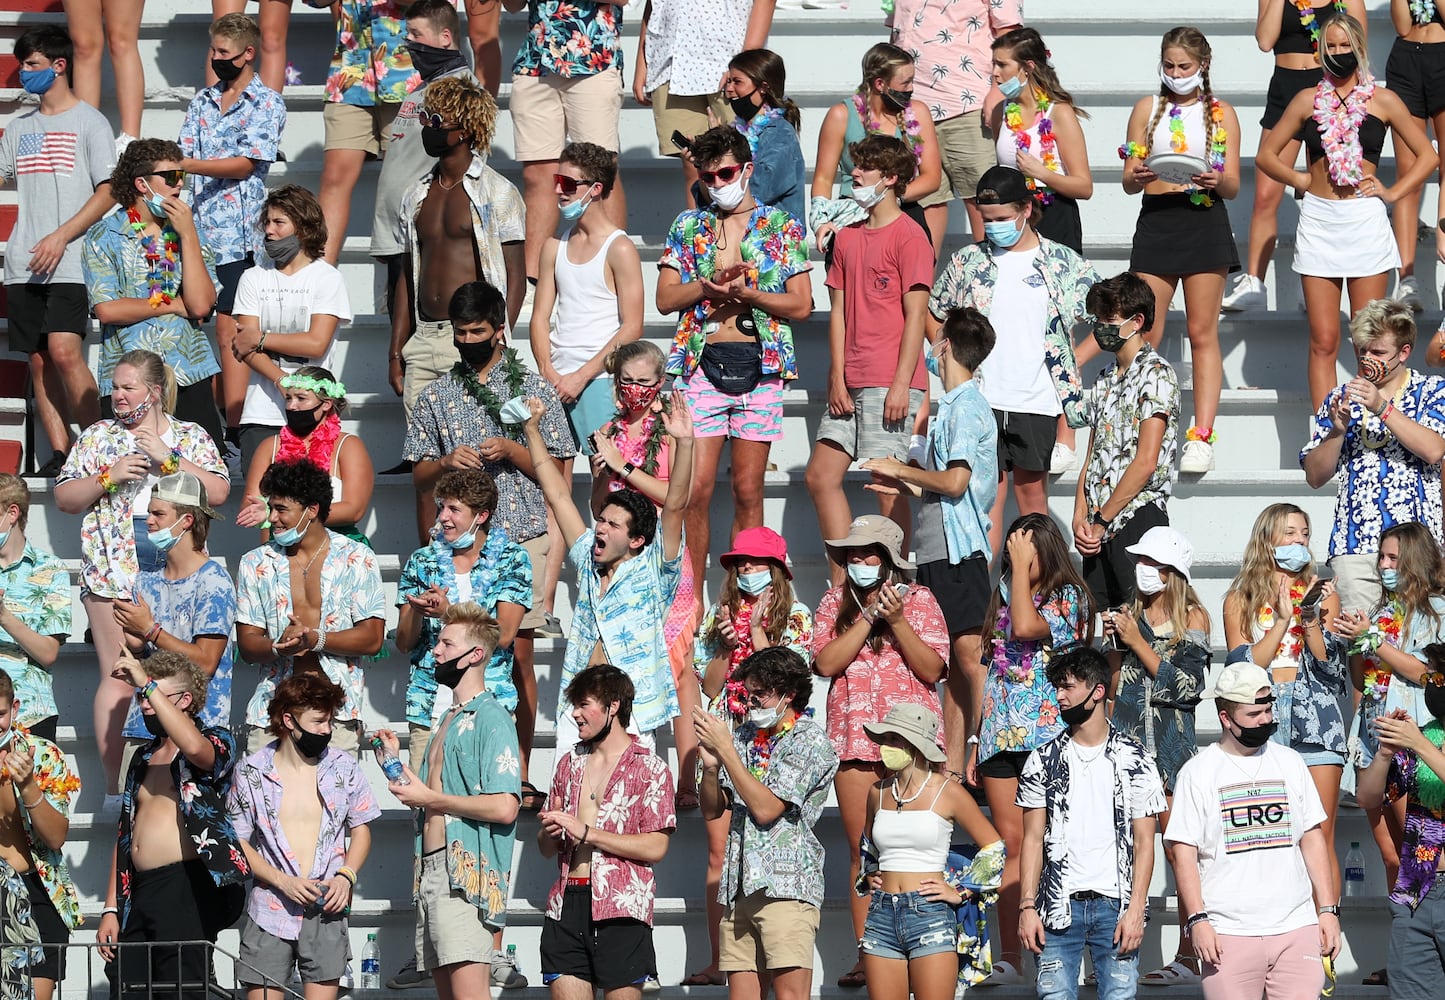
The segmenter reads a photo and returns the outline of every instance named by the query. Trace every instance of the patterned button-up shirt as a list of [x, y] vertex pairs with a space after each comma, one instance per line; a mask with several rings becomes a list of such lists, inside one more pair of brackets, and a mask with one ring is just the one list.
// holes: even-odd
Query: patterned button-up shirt
[[[102, 324], [97, 374], [101, 396], [111, 392], [111, 376], [120, 357], [130, 350], [143, 349], [157, 353], [173, 369], [178, 386], [187, 387], [220, 372], [219, 364], [200, 322], [171, 313], [125, 325]], [[92, 313], [97, 305], [123, 298], [146, 299], [150, 297], [149, 270], [138, 238], [131, 232], [125, 211], [113, 212], [94, 224], [84, 239], [82, 259], [84, 277]], [[213, 257], [203, 238], [202, 258], [213, 283], [217, 282]]]
[[[599, 800], [594, 828], [608, 833], [628, 835], [673, 831], [677, 825], [672, 774], [665, 760], [635, 739], [617, 761]], [[628, 918], [652, 925], [656, 883], [652, 865], [593, 849], [590, 870], [592, 898], [591, 915], [594, 921]], [[579, 816], [587, 763], [593, 749], [581, 743], [563, 757], [555, 768], [548, 807]], [[561, 919], [566, 880], [576, 845], [569, 841], [558, 852], [559, 876], [548, 895], [546, 916], [555, 920]]]
[[973, 378], [942, 396], [928, 438], [928, 468], [945, 471], [951, 463], [962, 461], [968, 464], [970, 475], [968, 488], [956, 498], [925, 491], [923, 503], [940, 503], [948, 560], [954, 564], [976, 553], [992, 557], [989, 539], [990, 515], [998, 487], [997, 426], [990, 406]]
[[[439, 724], [446, 727], [442, 761], [442, 790], [445, 795], [466, 796], [501, 794], [521, 795], [520, 758], [515, 725], [511, 717], [485, 689], [465, 703], [450, 710], [450, 721]], [[445, 826], [449, 883], [453, 890], [461, 890], [468, 903], [482, 909], [484, 923], [495, 930], [504, 927], [517, 823], [499, 824], [447, 814]], [[425, 810], [415, 811], [414, 901], [419, 891]], [[423, 783], [429, 782], [430, 744], [419, 775]]]
[[992, 43], [1003, 29], [1024, 24], [1022, 0], [897, 0], [893, 13], [887, 20], [893, 43], [909, 52], [915, 60], [916, 78], [915, 98], [928, 104], [932, 118], [937, 122], [969, 112], [981, 111], [991, 85]]
[[[731, 650], [722, 690], [708, 704], [708, 710], [728, 722], [734, 728], [746, 721], [747, 712], [742, 685], [733, 678], [742, 661], [754, 652], [751, 627], [752, 616], [760, 611], [758, 605], [742, 599], [734, 616], [723, 604], [713, 604], [706, 613], [697, 631], [694, 649], [694, 668], [700, 683], [712, 660], [726, 651], [720, 640], [711, 637], [718, 620], [731, 620], [739, 643]], [[813, 658], [814, 624], [810, 610], [802, 602], [794, 601], [781, 634], [776, 645], [790, 649], [811, 665]]]
[[209, 248], [217, 265], [238, 261], [262, 250], [262, 236], [258, 221], [266, 196], [266, 182], [271, 164], [276, 160], [287, 114], [283, 99], [254, 76], [229, 110], [221, 111], [221, 85], [204, 88], [192, 99], [177, 140], [187, 158], [211, 160], [242, 156], [255, 162], [248, 176], [238, 179], [190, 175], [196, 225], [203, 245]]
[[[69, 928], [74, 929], [83, 922], [77, 892], [68, 869], [62, 850], [49, 848], [36, 833], [30, 811], [23, 807], [23, 797], [18, 785], [12, 785], [22, 820], [32, 867], [38, 874], [54, 907]], [[21, 742], [28, 745], [33, 757], [33, 773], [40, 790], [52, 807], [63, 817], [68, 817], [72, 798], [81, 788], [80, 778], [71, 771], [64, 753], [53, 742], [31, 734], [17, 732], [7, 748], [13, 753]]]
[[[780, 818], [765, 827], [756, 822], [725, 771], [719, 772], [724, 792], [732, 801], [730, 824], [717, 899], [727, 908], [737, 900], [761, 890], [770, 899], [798, 900], [820, 908], [824, 897], [824, 848], [813, 829], [822, 814], [839, 762], [830, 740], [810, 717], [804, 716], [775, 742], [761, 783], [786, 805]], [[734, 732], [734, 745], [740, 757], [746, 762], [757, 731], [751, 723], [744, 723]]]
[[[811, 269], [802, 225], [785, 210], [758, 204], [749, 218], [746, 232], [737, 249], [741, 260], [749, 267], [743, 278], [748, 286], [770, 293], [783, 293], [788, 279]], [[711, 207], [681, 212], [671, 226], [658, 266], [676, 269], [683, 284], [714, 277], [720, 228], [716, 210]], [[755, 307], [752, 311], [762, 352], [761, 372], [765, 375], [780, 375], [785, 381], [798, 378], [791, 325]], [[707, 315], [713, 310], [713, 303], [706, 296], [693, 307], [682, 310], [667, 366], [668, 374], [689, 377], [698, 366], [706, 337], [704, 327]]]
[[[13, 565], [0, 568], [0, 588], [5, 606], [23, 624], [40, 635], [54, 637], [63, 644], [71, 629], [71, 579], [61, 560], [27, 542], [20, 559]], [[20, 703], [16, 721], [25, 727], [58, 714], [50, 670], [37, 664], [8, 633], [0, 628], [0, 666], [13, 682], [15, 700]]]
[[[333, 877], [345, 861], [347, 832], [377, 819], [382, 814], [360, 765], [348, 754], [331, 747], [323, 752], [316, 769], [316, 790], [323, 808], [312, 859], [299, 858], [287, 840], [280, 813], [285, 789], [275, 772], [276, 742], [244, 758], [234, 776], [227, 807], [238, 838], [247, 842], [266, 862], [285, 875], [323, 881]], [[263, 930], [283, 940], [295, 941], [302, 930], [304, 909], [275, 887], [257, 881], [253, 884], [248, 901], [248, 915]]]
[[326, 102], [370, 107], [379, 104], [400, 103], [408, 93], [421, 84], [421, 77], [412, 66], [410, 55], [405, 46], [405, 5], [394, 0], [346, 0], [340, 4], [336, 30], [336, 44], [325, 86]]
[[[486, 438], [499, 437], [515, 440], [516, 427], [499, 424], [469, 393], [462, 382], [450, 372], [423, 388], [413, 409], [403, 447], [403, 458], [413, 462], [439, 460], [463, 444], [477, 449]], [[545, 533], [547, 509], [539, 484], [510, 461], [493, 461], [483, 458], [481, 468], [495, 479], [499, 501], [490, 523], [499, 525], [513, 542], [524, 543]], [[553, 387], [528, 369], [522, 377], [519, 395], [540, 398], [547, 407], [539, 428], [549, 454], [558, 458], [571, 458], [575, 453], [571, 428]], [[497, 362], [486, 375], [485, 383], [502, 402], [511, 397], [504, 362]]]
[[[1065, 246], [1040, 236], [1035, 266], [1047, 292], [1047, 328], [1043, 331], [999, 331], [999, 350], [1006, 349], [1008, 337], [1034, 337], [1043, 334], [1045, 363], [1070, 426], [1079, 427], [1085, 422], [1076, 412], [1083, 391], [1073, 350], [1072, 328], [1088, 316], [1086, 301], [1088, 290], [1101, 278], [1091, 262]], [[928, 310], [941, 322], [951, 309], [972, 306], [987, 316], [991, 313], [998, 271], [994, 255], [986, 244], [969, 244], [956, 251], [932, 288]]]
[[518, 49], [513, 66], [514, 76], [543, 76], [580, 77], [594, 75], [615, 66], [620, 73], [624, 64], [620, 39], [623, 11], [620, 4], [591, 0], [529, 0], [529, 28]]
[[[1390, 901], [1408, 906], [1413, 912], [1436, 883], [1436, 875], [1445, 839], [1445, 811], [1428, 808], [1420, 803], [1417, 779], [1421, 761], [1413, 751], [1400, 751], [1393, 756], [1388, 773], [1385, 797], [1387, 802], [1406, 801], [1406, 814], [1397, 880], [1390, 892]], [[1445, 732], [1438, 721], [1431, 721], [1421, 729], [1427, 739], [1437, 747], [1441, 746]]]
[[[1070, 899], [1064, 888], [1069, 884], [1070, 854], [1067, 836], [1069, 823], [1070, 767], [1066, 750], [1073, 738], [1066, 731], [1053, 740], [1030, 753], [1019, 780], [1016, 804], [1023, 809], [1045, 808], [1044, 859], [1038, 894], [1039, 914], [1046, 929], [1064, 931], [1072, 925]], [[1137, 742], [1110, 726], [1102, 753], [1112, 769], [1117, 881], [1121, 911], [1129, 904], [1133, 885], [1134, 855], [1133, 820], [1161, 814], [1168, 808], [1155, 765]]]
[[[143, 512], [133, 509], [134, 501], [146, 484], [139, 479], [120, 484], [115, 493], [103, 493], [83, 516], [81, 527], [81, 582], [83, 590], [101, 597], [129, 599], [139, 573], [134, 534], [134, 515]], [[98, 475], [123, 456], [142, 452], [132, 433], [120, 422], [103, 418], [81, 432], [56, 480], [57, 484]], [[200, 425], [166, 417], [180, 455], [207, 472], [227, 477], [227, 469], [212, 438]], [[159, 482], [152, 469], [151, 486]]]
[[[495, 617], [499, 603], [508, 603], [531, 609], [533, 586], [531, 560], [522, 546], [509, 540], [501, 527], [488, 531], [481, 555], [470, 572], [470, 597]], [[412, 669], [406, 695], [406, 716], [409, 723], [430, 728], [437, 687], [433, 650], [442, 628], [441, 619], [421, 615], [421, 632], [410, 658]], [[456, 571], [451, 550], [438, 541], [414, 552], [408, 559], [398, 583], [397, 607], [405, 606], [408, 596], [419, 596], [434, 585], [446, 591], [450, 604], [462, 600], [456, 581]], [[503, 707], [512, 712], [518, 705], [518, 694], [512, 679], [513, 657], [511, 648], [498, 646], [485, 668], [485, 685]]]
[[[599, 640], [602, 644], [607, 661], [625, 671], [636, 687], [632, 715], [640, 732], [648, 733], [663, 726], [680, 713], [676, 683], [671, 670], [663, 628], [678, 587], [685, 550], [681, 545], [677, 556], [666, 560], [660, 534], [636, 555], [617, 564], [605, 593], [592, 556], [594, 532], [590, 529], [577, 538], [568, 556], [578, 574], [571, 630], [567, 644], [559, 690], [564, 693], [572, 678], [585, 669]], [[559, 694], [559, 711], [564, 711], [563, 696]]]
[[[214, 747], [214, 763], [207, 772], [196, 768], [179, 752], [169, 766], [172, 782], [177, 791], [184, 835], [189, 837], [196, 853], [216, 886], [243, 883], [251, 877], [251, 872], [233, 828], [227, 807], [235, 759], [235, 741], [230, 731], [220, 727], [206, 727], [199, 731]], [[136, 796], [155, 752], [164, 741], [156, 739], [135, 753], [125, 780], [116, 852], [117, 892], [120, 926], [125, 928], [130, 906], [134, 871], [131, 865], [131, 842]]]
[[1160, 660], [1152, 676], [1132, 651], [1125, 652], [1120, 670], [1120, 686], [1111, 720], [1113, 725], [1140, 743], [1155, 761], [1165, 788], [1172, 791], [1180, 768], [1197, 753], [1195, 730], [1195, 708], [1200, 702], [1211, 660], [1210, 639], [1207, 631], [1190, 629], [1179, 640], [1167, 633], [1160, 636], [1141, 614], [1137, 620], [1141, 636]]
[[1083, 472], [1085, 501], [1092, 512], [1100, 509], [1109, 499], [1139, 451], [1140, 424], [1151, 417], [1164, 416], [1166, 425], [1155, 468], [1144, 485], [1122, 510], [1115, 513], [1104, 531], [1106, 539], [1113, 536], [1142, 508], [1151, 503], [1163, 509], [1171, 493], [1181, 396], [1177, 378], [1169, 362], [1145, 342], [1126, 370], [1119, 374], [1117, 362], [1106, 367], [1093, 387], [1084, 396], [1077, 413], [1093, 428], [1088, 462]]
[[[1334, 521], [1329, 544], [1329, 555], [1377, 553], [1381, 532], [1394, 525], [1414, 521], [1426, 525], [1437, 542], [1445, 544], [1442, 534], [1442, 496], [1440, 463], [1431, 463], [1411, 452], [1373, 415], [1366, 414], [1352, 420], [1342, 443], [1338, 462], [1339, 482]], [[1423, 375], [1415, 370], [1393, 400], [1396, 410], [1435, 434], [1445, 434], [1445, 378]], [[1344, 389], [1333, 389], [1312, 419], [1310, 439], [1300, 452], [1300, 462], [1324, 441], [1333, 426], [1328, 413]]]
[[0, 857], [0, 1000], [33, 1000], [34, 994], [29, 969], [42, 963], [45, 954], [40, 944], [39, 930], [33, 916], [29, 890], [21, 877], [7, 861]]
[[[365, 620], [385, 618], [385, 596], [375, 555], [369, 547], [330, 531], [330, 547], [322, 560], [320, 580], [321, 608], [319, 628], [332, 632], [348, 629]], [[242, 556], [237, 576], [239, 580], [237, 622], [258, 627], [273, 639], [280, 636], [288, 625], [292, 606], [290, 564], [283, 547], [270, 541]], [[345, 721], [361, 720], [365, 682], [361, 656], [341, 655], [324, 650], [316, 656], [326, 676], [345, 690], [347, 699], [335, 718]], [[263, 728], [269, 725], [268, 706], [278, 683], [292, 674], [293, 657], [279, 656], [265, 667], [247, 708], [245, 723]]]

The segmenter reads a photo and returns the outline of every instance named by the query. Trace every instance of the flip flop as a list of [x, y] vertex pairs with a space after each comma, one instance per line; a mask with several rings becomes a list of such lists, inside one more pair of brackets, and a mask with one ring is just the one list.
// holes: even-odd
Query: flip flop
[[1388, 986], [1388, 978], [1387, 969], [1382, 968], [1370, 974], [1362, 980], [1363, 985], [1370, 986]]
[[727, 981], [725, 974], [718, 972], [716, 980], [705, 971], [699, 971], [688, 976], [680, 981], [679, 985], [691, 987], [714, 986], [725, 986]]
[[528, 781], [522, 781], [522, 786], [520, 808], [526, 812], [538, 812], [546, 805], [547, 793], [542, 792]]
[[866, 987], [866, 975], [862, 968], [858, 968], [845, 973], [836, 980], [836, 986], [847, 989], [856, 989]]
[[678, 790], [675, 794], [675, 808], [678, 810], [691, 810], [699, 808], [699, 798], [698, 793], [694, 790]]
[[1191, 985], [1199, 982], [1201, 977], [1198, 973], [1182, 962], [1177, 957], [1165, 966], [1140, 977], [1139, 983], [1157, 986], [1168, 986]]

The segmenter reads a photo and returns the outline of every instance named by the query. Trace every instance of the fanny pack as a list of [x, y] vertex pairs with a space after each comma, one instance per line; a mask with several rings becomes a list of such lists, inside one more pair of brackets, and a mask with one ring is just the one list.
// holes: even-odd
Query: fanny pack
[[739, 329], [752, 334], [754, 339], [750, 341], [735, 341], [705, 344], [700, 356], [700, 366], [714, 387], [725, 394], [742, 395], [752, 391], [761, 380], [762, 350], [752, 317], [739, 317], [737, 324]]

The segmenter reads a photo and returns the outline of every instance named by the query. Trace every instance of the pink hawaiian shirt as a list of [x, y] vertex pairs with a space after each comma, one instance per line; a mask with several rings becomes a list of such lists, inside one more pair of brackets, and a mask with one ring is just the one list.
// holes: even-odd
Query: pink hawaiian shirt
[[991, 86], [992, 42], [1006, 29], [1023, 24], [1023, 0], [897, 0], [894, 13], [887, 23], [892, 30], [891, 41], [914, 56], [916, 69], [915, 98], [926, 104], [935, 123], [966, 113], [981, 111]]

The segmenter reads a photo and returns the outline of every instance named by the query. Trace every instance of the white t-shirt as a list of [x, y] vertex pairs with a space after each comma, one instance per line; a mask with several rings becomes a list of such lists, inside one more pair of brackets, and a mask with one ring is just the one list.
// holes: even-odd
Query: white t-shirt
[[997, 335], [997, 344], [977, 374], [981, 390], [992, 408], [1009, 412], [1057, 416], [1062, 412], [1057, 390], [1045, 364], [1045, 333], [1048, 321], [1048, 293], [1036, 265], [1039, 248], [1028, 251], [994, 253], [997, 278], [989, 319]]
[[1070, 789], [1066, 833], [1069, 860], [1065, 893], [1093, 891], [1127, 901], [1133, 886], [1119, 887], [1113, 800], [1113, 770], [1110, 761], [1104, 757], [1104, 745], [1084, 748], [1071, 740], [1064, 752], [1068, 755]]
[[[351, 323], [352, 313], [343, 278], [335, 266], [320, 260], [314, 261], [290, 276], [279, 271], [268, 260], [244, 272], [237, 286], [233, 316], [258, 316], [261, 330], [279, 333], [298, 333], [308, 331], [313, 314], [337, 316], [342, 327]], [[241, 421], [243, 425], [284, 426], [284, 401], [274, 385], [253, 374], [247, 389]], [[278, 367], [288, 374], [306, 364], [314, 364], [332, 371], [336, 341], [334, 337], [325, 354], [315, 359], [277, 358]]]
[[[157, 486], [161, 477], [154, 472], [152, 468], [132, 501], [133, 517], [146, 518], [153, 489]], [[174, 425], [168, 421], [165, 429], [160, 436], [161, 442], [169, 449], [174, 448], [177, 442]]]
[[1295, 750], [1268, 742], [1260, 752], [1248, 757], [1231, 756], [1214, 743], [1184, 765], [1177, 780], [1166, 840], [1196, 846], [1205, 908], [1217, 933], [1244, 936], [1273, 936], [1317, 923], [1311, 883], [1298, 845], [1304, 833], [1326, 821], [1326, 815], [1304, 760]]

